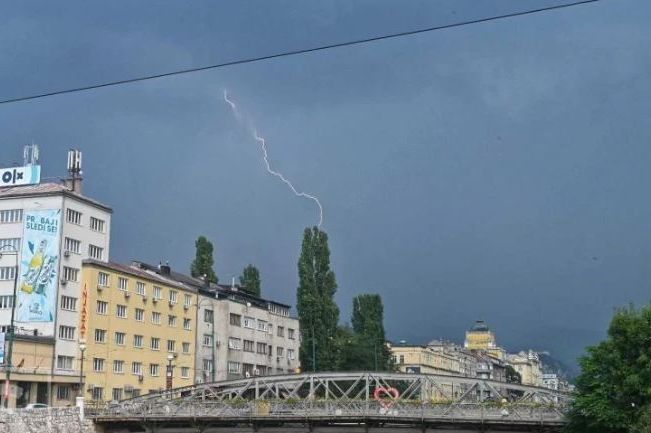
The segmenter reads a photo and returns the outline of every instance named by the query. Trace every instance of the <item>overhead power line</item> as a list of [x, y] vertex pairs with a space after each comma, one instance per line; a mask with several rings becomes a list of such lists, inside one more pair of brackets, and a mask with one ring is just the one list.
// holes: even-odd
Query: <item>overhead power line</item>
[[56, 90], [50, 92], [0, 100], [0, 104], [7, 104], [59, 95], [93, 90], [106, 87], [110, 87], [173, 76], [186, 74], [232, 66], [297, 55], [338, 48], [364, 44], [374, 42], [458, 27], [523, 16], [598, 2], [599, 0], [583, 0], [573, 2], [506, 14], [465, 21], [443, 25], [371, 37], [309, 48], [286, 51], [269, 55], [236, 60], [210, 65], [173, 71], [138, 77], [61, 90]]

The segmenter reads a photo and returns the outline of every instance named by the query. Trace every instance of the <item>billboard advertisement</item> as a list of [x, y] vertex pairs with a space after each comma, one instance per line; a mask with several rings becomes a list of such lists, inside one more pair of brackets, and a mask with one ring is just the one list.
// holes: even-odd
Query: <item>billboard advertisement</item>
[[0, 169], [0, 187], [15, 186], [21, 185], [38, 184], [40, 181], [40, 165], [32, 165], [30, 166], [7, 168]]
[[60, 228], [61, 210], [57, 209], [26, 212], [24, 217], [23, 238], [17, 296], [16, 313], [16, 320], [20, 322], [53, 322], [56, 310], [56, 301], [58, 280]]

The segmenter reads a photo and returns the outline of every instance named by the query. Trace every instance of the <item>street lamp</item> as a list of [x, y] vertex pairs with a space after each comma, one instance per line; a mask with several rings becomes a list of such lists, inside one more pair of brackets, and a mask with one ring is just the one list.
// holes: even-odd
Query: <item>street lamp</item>
[[9, 392], [12, 363], [12, 358], [14, 334], [14, 327], [15, 311], [19, 265], [18, 250], [11, 245], [5, 243], [0, 249], [1, 251], [8, 247], [12, 249], [7, 253], [0, 252], [0, 260], [4, 254], [12, 254], [16, 256], [16, 262], [14, 270], [14, 277], [13, 290], [12, 303], [11, 316], [9, 330], [9, 343], [5, 365], [5, 370], [6, 376], [5, 380], [4, 401], [4, 407], [8, 409]]
[[167, 369], [166, 374], [166, 389], [171, 392], [173, 385], [173, 365], [174, 355], [170, 353], [167, 357], [168, 361]]
[[86, 345], [85, 340], [81, 339], [79, 343], [80, 357], [80, 362], [79, 387], [79, 397], [84, 397], [83, 380], [84, 358], [85, 351], [86, 349]]

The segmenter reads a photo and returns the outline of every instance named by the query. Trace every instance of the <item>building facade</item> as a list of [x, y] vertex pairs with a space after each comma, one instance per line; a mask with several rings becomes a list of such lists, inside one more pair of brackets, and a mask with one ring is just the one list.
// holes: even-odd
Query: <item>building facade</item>
[[542, 367], [537, 353], [531, 350], [527, 352], [522, 351], [517, 354], [511, 354], [507, 355], [507, 362], [521, 375], [522, 385], [543, 386], [543, 380]]
[[427, 346], [415, 345], [398, 344], [390, 346], [391, 355], [394, 363], [401, 372], [422, 374], [462, 375], [462, 359], [455, 354], [436, 346], [437, 349]]
[[504, 361], [506, 353], [504, 349], [497, 345], [495, 334], [491, 331], [484, 321], [479, 320], [466, 332], [464, 346], [467, 350], [478, 351], [483, 351], [500, 360]]
[[[9, 406], [24, 403], [19, 396], [26, 389], [38, 389], [29, 395], [36, 395], [39, 403], [54, 405], [64, 405], [73, 403], [71, 382], [76, 383], [79, 375], [79, 317], [82, 261], [90, 257], [100, 260], [109, 260], [111, 216], [112, 210], [107, 206], [81, 194], [81, 179], [76, 175], [64, 183], [39, 183], [0, 187], [0, 309], [0, 330], [9, 342], [12, 310], [15, 316], [14, 334], [42, 337], [51, 342], [52, 356], [39, 364], [39, 375], [25, 375], [18, 370], [12, 375]], [[17, 268], [17, 298], [14, 307], [13, 290]], [[22, 360], [14, 356], [10, 363], [15, 366]], [[0, 386], [4, 387], [5, 374], [0, 374]], [[2, 373], [6, 373], [7, 355]]]
[[[85, 374], [85, 398], [95, 401], [106, 401], [119, 400], [165, 389], [170, 385], [175, 388], [193, 384], [194, 370], [197, 303], [197, 291], [192, 287], [178, 282], [166, 276], [165, 268], [158, 272], [147, 271], [137, 266], [86, 260], [83, 265], [84, 298], [88, 306], [87, 314], [81, 313], [79, 327], [87, 330], [85, 337], [86, 344], [84, 368]], [[171, 369], [171, 383], [168, 375]]]

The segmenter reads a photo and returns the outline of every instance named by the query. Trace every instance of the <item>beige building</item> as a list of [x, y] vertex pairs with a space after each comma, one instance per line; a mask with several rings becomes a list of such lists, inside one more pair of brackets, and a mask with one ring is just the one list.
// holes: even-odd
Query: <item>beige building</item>
[[524, 385], [543, 386], [543, 378], [542, 367], [537, 353], [530, 350], [527, 352], [522, 351], [517, 354], [511, 354], [507, 355], [507, 363], [513, 367], [521, 376], [523, 386]]
[[[195, 369], [194, 381], [200, 383], [262, 375], [295, 373], [300, 366], [299, 359], [300, 333], [298, 320], [290, 316], [290, 306], [255, 296], [234, 285], [208, 284], [202, 280], [170, 270], [166, 277], [186, 286], [192, 287], [199, 292], [197, 314]], [[133, 265], [149, 272], [160, 272], [157, 267], [140, 262], [135, 261]]]
[[[105, 401], [119, 400], [165, 389], [169, 385], [175, 388], [192, 385], [195, 374], [194, 369], [197, 307], [197, 294], [195, 288], [169, 278], [169, 266], [162, 266], [158, 272], [143, 269], [137, 266], [86, 260], [83, 265], [84, 303], [88, 305], [88, 312], [82, 312], [79, 325], [87, 347], [84, 354], [85, 390], [84, 394], [88, 400]], [[172, 374], [168, 377], [169, 367]]]
[[390, 346], [391, 354], [394, 363], [400, 371], [409, 373], [426, 374], [460, 375], [462, 370], [461, 358], [442, 350], [434, 350], [428, 346], [414, 345], [405, 345], [399, 344]]

